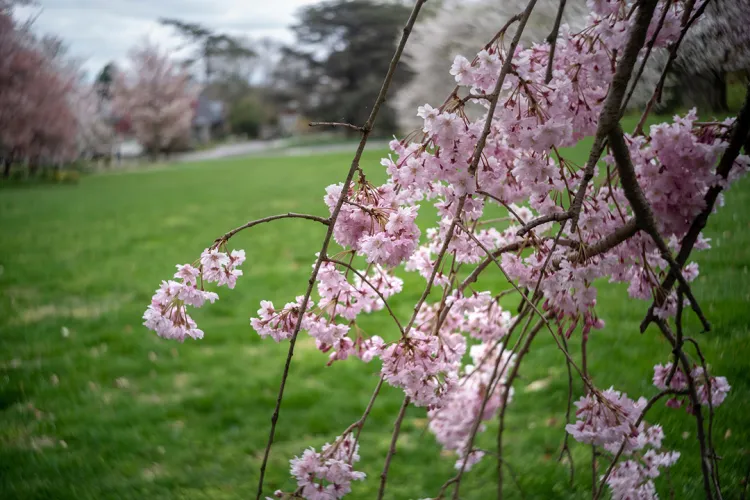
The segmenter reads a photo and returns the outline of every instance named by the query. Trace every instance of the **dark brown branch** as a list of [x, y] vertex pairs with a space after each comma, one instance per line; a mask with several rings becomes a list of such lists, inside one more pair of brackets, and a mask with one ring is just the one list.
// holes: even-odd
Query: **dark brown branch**
[[327, 249], [333, 234], [333, 230], [347, 194], [354, 175], [358, 169], [361, 157], [374, 122], [384, 101], [405, 46], [420, 10], [426, 0], [416, 0], [396, 50], [392, 59], [380, 90], [369, 116], [363, 128], [362, 136], [343, 185], [342, 190], [330, 218], [330, 222], [304, 296], [300, 308], [298, 320], [291, 338], [274, 411], [271, 418], [271, 427], [261, 466], [257, 491], [256, 500], [260, 500], [262, 495], [265, 472], [274, 438], [282, 400], [296, 341], [318, 273], [326, 257]]
[[634, 236], [639, 231], [635, 219], [631, 219], [625, 224], [606, 236], [598, 240], [594, 243], [579, 250], [567, 256], [568, 260], [572, 262], [583, 262], [588, 259], [592, 258], [608, 251]]
[[325, 126], [336, 127], [343, 127], [352, 129], [360, 132], [364, 132], [364, 128], [359, 126], [348, 123], [340, 122], [310, 122], [309, 125], [311, 127]]
[[604, 149], [605, 139], [613, 128], [618, 124], [620, 117], [620, 108], [639, 53], [644, 44], [657, 1], [653, 0], [642, 0], [638, 5], [638, 10], [635, 21], [630, 30], [629, 37], [623, 52], [622, 58], [618, 62], [608, 94], [599, 116], [598, 125], [592, 149], [585, 167], [584, 174], [574, 200], [569, 209], [572, 221], [571, 230], [576, 230], [586, 191], [589, 183], [593, 178], [595, 167]]
[[682, 349], [683, 343], [682, 315], [684, 307], [683, 303], [684, 301], [681, 287], [678, 289], [677, 304], [675, 320], [676, 328], [676, 343], [673, 349], [674, 360], [673, 361], [672, 366], [664, 383], [665, 387], [670, 387], [671, 382], [676, 372], [679, 365], [679, 353], [678, 351]]
[[549, 83], [552, 78], [552, 71], [559, 29], [566, 4], [566, 0], [560, 0], [559, 6], [552, 30], [551, 31], [546, 40], [550, 46], [550, 50], [548, 60], [545, 77], [545, 83]]
[[312, 220], [325, 225], [330, 225], [330, 219], [313, 215], [293, 213], [289, 213], [271, 216], [251, 221], [228, 232], [221, 237], [215, 240], [214, 245], [216, 247], [220, 244], [226, 242], [237, 233], [245, 229], [247, 229], [257, 225], [285, 218], [298, 218]]
[[[738, 115], [731, 134], [729, 143], [717, 167], [716, 174], [726, 181], [740, 151], [748, 137], [750, 130], [750, 84], [748, 84], [745, 101]], [[681, 246], [675, 260], [680, 268], [684, 267], [702, 231], [705, 227], [709, 217], [722, 190], [722, 183], [717, 183], [708, 190], [705, 199], [705, 208], [693, 221], [688, 231], [682, 240]], [[662, 283], [661, 288], [664, 292], [663, 296], [668, 295], [674, 285], [676, 278], [670, 273]], [[662, 304], [656, 301], [650, 308], [646, 317], [639, 327], [643, 333], [653, 318], [653, 310]]]
[[556, 212], [554, 213], [539, 217], [527, 223], [521, 228], [516, 232], [517, 236], [523, 236], [531, 230], [539, 226], [549, 222], [560, 222], [565, 221], [571, 218], [571, 215], [567, 212]]
[[[704, 489], [708, 500], [712, 500], [714, 498], [712, 485], [714, 485], [712, 467], [712, 457], [707, 445], [704, 426], [704, 421], [700, 401], [698, 397], [695, 381], [692, 375], [692, 367], [690, 362], [685, 353], [681, 349], [676, 349], [680, 363], [688, 384], [688, 396], [690, 400], [693, 414], [696, 420], [696, 435], [699, 442], [701, 457], [701, 468], [703, 476]], [[672, 332], [667, 322], [660, 318], [654, 320], [664, 336], [675, 349], [678, 341]]]
[[[707, 403], [709, 411], [707, 437], [708, 450], [712, 461], [712, 469], [717, 498], [721, 500], [721, 492], [720, 477], [718, 467], [718, 462], [715, 448], [713, 442], [713, 424], [715, 411], [712, 399], [711, 378], [709, 374], [707, 362], [698, 343], [695, 339], [685, 336], [684, 340], [692, 344], [701, 363], [706, 381]], [[682, 340], [681, 336], [678, 340]]]
[[638, 227], [648, 233], [660, 252], [661, 256], [669, 263], [670, 272], [680, 284], [694, 311], [702, 323], [704, 330], [709, 331], [710, 326], [693, 294], [687, 281], [682, 274], [681, 267], [673, 258], [667, 245], [658, 230], [653, 212], [640, 187], [637, 178], [624, 137], [622, 130], [618, 122], [610, 132], [608, 136], [611, 151], [616, 163], [621, 185], [624, 193], [630, 204]]
[[394, 429], [391, 440], [389, 450], [386, 457], [383, 470], [380, 476], [380, 487], [378, 493], [378, 500], [383, 500], [386, 485], [388, 472], [392, 458], [396, 451], [397, 440], [400, 432], [401, 424], [405, 415], [406, 410], [410, 402], [410, 398], [407, 395], [404, 399], [396, 420], [394, 424]]

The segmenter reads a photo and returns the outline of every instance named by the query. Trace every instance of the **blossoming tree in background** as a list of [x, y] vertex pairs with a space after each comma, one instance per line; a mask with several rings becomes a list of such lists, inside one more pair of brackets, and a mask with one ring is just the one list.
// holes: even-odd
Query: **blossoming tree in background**
[[76, 157], [77, 124], [69, 99], [76, 84], [71, 74], [57, 66], [50, 55], [45, 52], [43, 44], [29, 35], [25, 30], [17, 26], [11, 14], [11, 5], [0, 1], [0, 154], [4, 163], [4, 176], [8, 176], [12, 162], [27, 162], [33, 170], [42, 162], [58, 164]]
[[[236, 232], [284, 218], [301, 218], [328, 226], [305, 293], [281, 307], [265, 300], [250, 324], [263, 337], [290, 344], [261, 470], [257, 498], [263, 497], [264, 478], [296, 339], [304, 329], [331, 363], [381, 360], [381, 377], [361, 417], [319, 450], [303, 450], [291, 460], [291, 473], [299, 486], [293, 491], [273, 493], [278, 498], [334, 499], [348, 494], [365, 475], [356, 470], [360, 434], [384, 382], [405, 392], [381, 475], [378, 498], [384, 498], [388, 473], [407, 406], [424, 407], [437, 442], [457, 455], [456, 472], [431, 498], [459, 498], [462, 478], [486, 453], [474, 445], [487, 420], [499, 419], [497, 449], [498, 497], [503, 497], [503, 420], [513, 396], [513, 384], [532, 344], [539, 335], [551, 335], [561, 352], [560, 362], [584, 383], [585, 395], [572, 406], [570, 385], [567, 434], [581, 443], [597, 447], [601, 469], [594, 468], [594, 497], [656, 499], [654, 479], [679, 459], [679, 453], [661, 447], [669, 429], [647, 419], [649, 410], [659, 403], [686, 412], [695, 421], [705, 498], [723, 498], [711, 432], [714, 412], [731, 389], [727, 380], [709, 370], [698, 343], [683, 330], [684, 308], [689, 307], [707, 331], [711, 327], [689, 285], [698, 274], [697, 264], [688, 262], [692, 250], [707, 250], [711, 244], [700, 234], [725, 189], [748, 170], [750, 158], [740, 153], [750, 128], [750, 105], [747, 101], [736, 120], [699, 122], [694, 111], [646, 129], [647, 106], [635, 130], [627, 133], [619, 125], [637, 77], [654, 47], [665, 47], [673, 53], [706, 6], [705, 0], [591, 0], [584, 30], [554, 24], [552, 42], [523, 47], [518, 44], [537, 1], [532, 0], [474, 55], [456, 57], [449, 71], [457, 85], [444, 102], [420, 105], [421, 130], [391, 145], [391, 155], [381, 161], [389, 179], [382, 185], [371, 184], [359, 160], [423, 0], [417, 0], [372, 113], [364, 125], [336, 124], [361, 131], [362, 140], [344, 182], [327, 187], [324, 198], [329, 217], [290, 213], [252, 221], [219, 237], [193, 264], [179, 265], [173, 280], [162, 282], [145, 314], [146, 325], [162, 337], [180, 340], [204, 336], [187, 312], [219, 298], [208, 285], [235, 287], [246, 253], [227, 248]], [[581, 364], [568, 353], [566, 339], [579, 335], [585, 355], [588, 338], [606, 325], [597, 312], [597, 283], [604, 279], [626, 283], [634, 306], [650, 301], [641, 330], [654, 323], [670, 346], [652, 374], [644, 374], [660, 392], [649, 399], [594, 385], [583, 355]], [[400, 270], [421, 274], [426, 283], [409, 319], [397, 317], [388, 300], [403, 289]], [[397, 335], [367, 337], [355, 326], [358, 316], [378, 312], [392, 316]], [[595, 139], [586, 165], [574, 165], [561, 150], [590, 135]], [[478, 278], [490, 268], [498, 268], [508, 281], [506, 289], [475, 290]], [[438, 224], [421, 235], [416, 223], [421, 204], [432, 203], [440, 214]], [[500, 225], [484, 213], [491, 205], [504, 211], [511, 224]], [[463, 111], [469, 101], [485, 107], [484, 116], [473, 121]], [[505, 310], [499, 297], [517, 296], [518, 308]], [[562, 449], [572, 459], [566, 438]], [[343, 249], [333, 252], [332, 240]]]
[[149, 154], [155, 157], [162, 151], [169, 151], [189, 142], [193, 112], [193, 107], [196, 97], [194, 90], [191, 86], [187, 72], [176, 67], [167, 55], [155, 46], [147, 43], [132, 50], [130, 54], [131, 67], [129, 72], [119, 72], [115, 80], [113, 92], [113, 108], [117, 114], [128, 117], [132, 125], [135, 136]]

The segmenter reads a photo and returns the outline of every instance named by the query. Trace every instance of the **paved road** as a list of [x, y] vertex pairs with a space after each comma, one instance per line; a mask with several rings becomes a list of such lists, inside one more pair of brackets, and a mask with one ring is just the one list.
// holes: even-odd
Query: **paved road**
[[264, 141], [258, 140], [248, 141], [237, 143], [221, 145], [209, 150], [186, 153], [175, 158], [176, 162], [193, 162], [250, 155], [259, 153], [274, 149], [282, 148], [286, 145], [286, 141], [282, 139], [280, 140]]
[[[289, 146], [291, 141], [284, 139], [277, 140], [265, 141], [256, 140], [218, 146], [214, 149], [187, 153], [176, 157], [171, 161], [178, 162], [195, 162], [226, 158], [265, 154], [284, 156], [301, 156], [342, 152], [355, 152], [357, 143], [332, 144], [315, 146]], [[367, 146], [367, 150], [387, 148], [388, 141], [370, 141]]]

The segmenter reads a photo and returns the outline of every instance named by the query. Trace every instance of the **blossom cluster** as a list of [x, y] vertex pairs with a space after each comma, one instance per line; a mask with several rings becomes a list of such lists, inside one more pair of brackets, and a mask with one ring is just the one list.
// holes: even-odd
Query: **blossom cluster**
[[215, 249], [205, 249], [200, 258], [200, 266], [196, 268], [190, 264], [177, 265], [177, 271], [174, 275], [175, 280], [163, 281], [159, 289], [157, 289], [143, 317], [145, 326], [164, 338], [182, 341], [186, 338], [201, 339], [205, 333], [198, 328], [195, 322], [187, 312], [187, 306], [201, 308], [207, 301], [211, 303], [218, 299], [217, 293], [203, 290], [203, 284], [216, 282], [218, 286], [226, 285], [229, 289], [234, 288], [237, 278], [243, 274], [238, 268], [245, 260], [245, 251], [235, 250], [228, 254]]
[[[709, 393], [710, 395], [710, 404], [714, 407], [721, 405], [724, 401], [731, 388], [726, 378], [707, 375], [703, 367], [698, 366], [693, 368], [690, 375], [694, 382], [698, 400], [701, 405], [709, 405]], [[678, 392], [688, 392], [688, 378], [680, 366], [675, 368], [672, 362], [667, 364], [654, 366], [653, 385], [662, 390], [670, 390]], [[689, 413], [692, 409], [688, 395], [674, 395], [666, 401], [666, 405], [673, 408], [679, 408], [687, 401], [686, 407]]]
[[[394, 184], [386, 184], [379, 187], [372, 186], [369, 182], [362, 180], [355, 189], [350, 189], [345, 203], [341, 208], [334, 230], [334, 237], [339, 244], [350, 248], [367, 257], [367, 262], [391, 266], [395, 266], [410, 256], [418, 245], [420, 231], [415, 222], [419, 206], [400, 206], [409, 200], [400, 196]], [[343, 184], [329, 186], [326, 191], [325, 201], [332, 213], [341, 194]]]
[[304, 297], [300, 296], [280, 309], [276, 309], [271, 301], [262, 301], [257, 317], [251, 318], [250, 323], [262, 338], [270, 337], [278, 342], [291, 338], [296, 330], [304, 330], [315, 339], [318, 349], [324, 352], [330, 352], [329, 361], [344, 360], [352, 354], [368, 363], [385, 348], [385, 343], [381, 337], [376, 335], [366, 338], [359, 336], [353, 339], [348, 336], [350, 325], [335, 322], [339, 318], [352, 323], [361, 312], [367, 313], [383, 309], [385, 304], [384, 300], [402, 290], [403, 281], [389, 273], [381, 265], [370, 265], [371, 273], [367, 276], [365, 271], [359, 272], [351, 279], [348, 273], [341, 272], [334, 263], [329, 261], [323, 264], [317, 276], [317, 287], [320, 298], [317, 311], [313, 301], [309, 300], [304, 314], [300, 318]]
[[[364, 480], [365, 473], [353, 470], [353, 464], [361, 460], [358, 453], [359, 445], [350, 432], [349, 433], [344, 436], [338, 437], [333, 444], [325, 444], [319, 453], [312, 448], [304, 451], [301, 457], [296, 457], [290, 461], [292, 476], [296, 478], [299, 489], [298, 494], [309, 500], [333, 500], [341, 498], [351, 491], [351, 482]], [[275, 495], [280, 498], [288, 496], [278, 490]]]
[[469, 441], [475, 428], [477, 433], [486, 430], [482, 422], [491, 420], [501, 407], [504, 400], [507, 404], [512, 400], [513, 388], [506, 386], [507, 374], [514, 362], [514, 355], [495, 342], [474, 345], [469, 349], [473, 364], [467, 364], [463, 369], [463, 374], [457, 381], [455, 390], [449, 392], [440, 408], [433, 409], [428, 412], [429, 428], [444, 449], [458, 453], [459, 458], [455, 468], [460, 469], [466, 460], [465, 471], [469, 469], [482, 458], [483, 452], [469, 448]]
[[566, 425], [566, 431], [579, 442], [601, 446], [615, 455], [622, 448], [624, 454], [628, 459], [618, 464], [607, 479], [607, 484], [611, 489], [613, 499], [623, 500], [635, 498], [647, 500], [658, 498], [653, 480], [661, 474], [659, 469], [673, 465], [680, 456], [679, 452], [660, 452], [664, 435], [663, 429], [658, 425], [647, 426], [642, 420], [641, 416], [646, 404], [644, 397], [634, 401], [624, 394], [611, 388], [603, 392], [593, 391], [574, 404], [578, 409], [576, 413], [577, 422]]

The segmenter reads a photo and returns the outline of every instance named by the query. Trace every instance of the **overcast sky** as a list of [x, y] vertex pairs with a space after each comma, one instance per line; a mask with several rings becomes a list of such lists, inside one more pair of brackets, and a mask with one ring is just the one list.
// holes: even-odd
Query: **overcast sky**
[[17, 9], [17, 18], [22, 19], [39, 14], [35, 24], [35, 30], [40, 33], [57, 34], [69, 44], [72, 55], [86, 60], [85, 67], [91, 79], [109, 61], [123, 62], [130, 47], [147, 38], [167, 48], [173, 48], [178, 44], [170, 29], [160, 26], [157, 20], [161, 17], [171, 17], [191, 22], [198, 22], [218, 30], [234, 34], [244, 34], [254, 38], [269, 36], [289, 42], [292, 37], [287, 27], [295, 21], [295, 15], [301, 6], [315, 3], [317, 0], [40, 0], [38, 7]]

